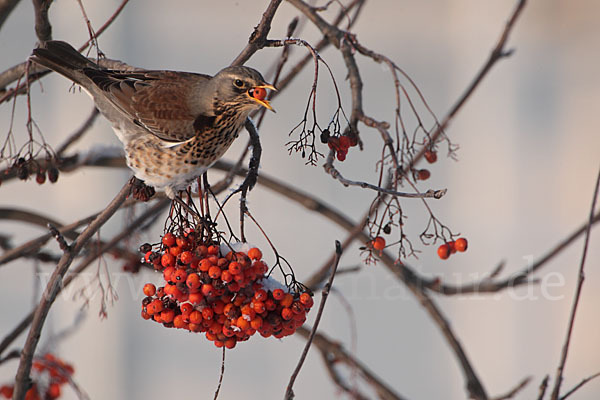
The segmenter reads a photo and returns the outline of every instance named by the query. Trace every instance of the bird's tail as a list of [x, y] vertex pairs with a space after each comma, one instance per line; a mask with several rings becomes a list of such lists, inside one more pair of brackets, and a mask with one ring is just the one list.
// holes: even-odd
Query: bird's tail
[[85, 79], [85, 74], [82, 72], [84, 68], [98, 68], [98, 65], [94, 63], [81, 54], [69, 44], [63, 41], [55, 41], [45, 41], [39, 48], [34, 49], [30, 59], [36, 63], [55, 71], [61, 74], [75, 82], [81, 84], [83, 79]]

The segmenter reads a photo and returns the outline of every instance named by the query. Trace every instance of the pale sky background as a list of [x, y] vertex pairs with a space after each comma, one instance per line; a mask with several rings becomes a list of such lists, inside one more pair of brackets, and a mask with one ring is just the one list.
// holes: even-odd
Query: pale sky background
[[[423, 253], [407, 262], [424, 276], [439, 276], [447, 282], [461, 283], [485, 276], [503, 259], [507, 273], [525, 268], [586, 220], [600, 160], [599, 24], [600, 4], [594, 0], [570, 2], [530, 0], [507, 45], [516, 50], [513, 56], [498, 63], [446, 131], [460, 147], [457, 163], [443, 157], [431, 168], [432, 178], [421, 189], [448, 187], [447, 197], [431, 204], [437, 216], [454, 230], [470, 238], [469, 252], [440, 261], [434, 247], [421, 246], [416, 235], [425, 227], [425, 215], [419, 202], [403, 201], [413, 242]], [[132, 278], [119, 273], [122, 262], [106, 258], [119, 296], [105, 321], [98, 320], [99, 297], [92, 299], [86, 320], [75, 334], [54, 349], [76, 368], [75, 379], [93, 399], [212, 398], [218, 380], [221, 352], [199, 335], [164, 328], [139, 318], [142, 283], [160, 280], [148, 272]], [[583, 243], [579, 240], [536, 275], [542, 284], [491, 296], [433, 297], [448, 318], [491, 397], [504, 394], [526, 376], [534, 378], [517, 399], [533, 399], [545, 374], [554, 376], [566, 330]], [[516, 2], [495, 0], [409, 1], [368, 1], [354, 30], [362, 44], [391, 58], [413, 78], [440, 119], [445, 115], [487, 58]], [[465, 399], [463, 374], [452, 352], [422, 306], [380, 264], [337, 277], [334, 286], [351, 305], [356, 323], [356, 356], [400, 394], [410, 399]], [[238, 55], [269, 1], [132, 1], [118, 20], [100, 38], [100, 47], [108, 56], [141, 67], [215, 73]], [[312, 80], [312, 70], [306, 70], [273, 104], [278, 113], [270, 115], [261, 129], [263, 149], [262, 172], [303, 189], [357, 219], [370, 203], [373, 194], [357, 188], [344, 188], [316, 167], [305, 167], [299, 156], [287, 156], [288, 131], [299, 122]], [[68, 223], [103, 208], [130, 175], [127, 170], [87, 169], [61, 176], [57, 185], [13, 182], [0, 186], [0, 206], [37, 210]], [[280, 251], [293, 265], [300, 280], [308, 277], [333, 250], [333, 242], [346, 234], [322, 218], [259, 187], [250, 194], [250, 207]], [[302, 338], [290, 337], [280, 341], [255, 337], [228, 352], [221, 399], [281, 399], [304, 344]], [[600, 324], [597, 307], [600, 302], [600, 240], [596, 228], [591, 238], [584, 286], [565, 372], [564, 391], [600, 370]], [[93, 104], [84, 93], [68, 93], [70, 83], [54, 74], [33, 87], [33, 114], [49, 143], [56, 146], [86, 118]], [[18, 261], [0, 268], [0, 337], [4, 337], [31, 308], [34, 283], [31, 263]], [[32, 4], [23, 0], [0, 31], [0, 71], [24, 60], [35, 45]], [[381, 66], [359, 57], [365, 88], [365, 111], [374, 117], [392, 122], [394, 105], [389, 76]], [[328, 399], [340, 394], [327, 377], [317, 350], [312, 349], [294, 388], [298, 399]], [[80, 45], [88, 36], [76, 1], [55, 1], [50, 10], [54, 38]], [[381, 148], [377, 132], [363, 128], [364, 152], [352, 151], [340, 170], [348, 177], [375, 182], [374, 162]], [[351, 317], [338, 295], [331, 295], [321, 325], [322, 331], [352, 348]], [[72, 296], [85, 285], [84, 279], [57, 300], [41, 339], [68, 326], [83, 303]], [[102, 119], [76, 148], [84, 150], [96, 145], [119, 145], [107, 123]], [[103, 24], [119, 1], [84, 2], [94, 28]], [[331, 49], [321, 54], [337, 75], [346, 107], [350, 106], [341, 56]], [[296, 11], [284, 2], [277, 14], [270, 37], [281, 38]], [[1, 222], [0, 233], [14, 233], [15, 245], [42, 233], [39, 229]], [[280, 50], [263, 50], [246, 64], [266, 72]], [[586, 384], [572, 399], [588, 400], [600, 398], [600, 380]], [[14, 132], [25, 136], [25, 101], [18, 100]], [[132, 240], [132, 245], [158, 240], [160, 225]], [[346, 252], [340, 266], [355, 266], [361, 260], [356, 246]], [[0, 366], [0, 385], [14, 379], [15, 362]], [[101, 232], [107, 239], [122, 226], [121, 218], [115, 218]], [[8, 130], [10, 107], [0, 107], [2, 135]], [[224, 157], [234, 160], [246, 139], [237, 142]], [[314, 44], [319, 36], [311, 28], [300, 35]], [[267, 247], [255, 229], [248, 232], [261, 247]], [[329, 92], [320, 96], [326, 110]], [[65, 390], [65, 399], [76, 398], [71, 390]]]

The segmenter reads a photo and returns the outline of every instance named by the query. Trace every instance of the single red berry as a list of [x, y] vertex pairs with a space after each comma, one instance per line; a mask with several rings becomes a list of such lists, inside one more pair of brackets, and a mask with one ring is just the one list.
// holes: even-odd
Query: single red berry
[[348, 150], [339, 150], [336, 155], [337, 159], [341, 162], [342, 162], [346, 159], [347, 151]]
[[449, 255], [450, 257], [451, 251], [450, 246], [447, 244], [443, 244], [438, 248], [437, 252], [439, 257], [443, 260], [448, 259]]
[[187, 287], [191, 290], [195, 290], [199, 288], [201, 285], [201, 283], [199, 275], [195, 273], [189, 273], [186, 279], [186, 283]]
[[373, 239], [372, 244], [373, 248], [378, 251], [382, 251], [385, 247], [386, 246], [386, 242], [384, 238], [380, 236], [377, 236], [377, 237]]
[[425, 169], [421, 169], [417, 171], [417, 179], [420, 180], [426, 180], [430, 178], [431, 174], [429, 170]]
[[248, 257], [253, 260], [259, 260], [262, 258], [262, 254], [261, 250], [255, 247], [248, 250]]
[[36, 182], [41, 185], [41, 184], [45, 183], [46, 177], [45, 171], [41, 170], [37, 173], [36, 178]]
[[313, 299], [309, 293], [305, 292], [300, 295], [300, 301], [305, 307], [310, 308], [314, 303]]
[[255, 98], [262, 101], [263, 100], [266, 98], [267, 92], [265, 88], [258, 87], [251, 90], [251, 95]]
[[154, 295], [156, 292], [156, 287], [155, 285], [151, 283], [148, 283], [144, 285], [143, 289], [143, 293], [147, 296], [154, 296]]
[[273, 298], [278, 301], [284, 298], [285, 292], [281, 289], [274, 289], [272, 293], [273, 294]]
[[208, 273], [209, 277], [213, 279], [217, 279], [220, 278], [222, 273], [221, 269], [217, 266], [213, 266], [209, 268]]
[[340, 147], [345, 150], [347, 150], [350, 146], [351, 148], [351, 141], [349, 137], [344, 135], [340, 137]]
[[175, 258], [172, 254], [168, 253], [166, 253], [162, 255], [161, 260], [161, 265], [166, 268], [169, 267], [173, 267], [175, 264]]
[[172, 232], [168, 232], [170, 233], [165, 234], [162, 239], [162, 242], [165, 246], [170, 247], [176, 244], [176, 239]]
[[431, 164], [436, 162], [437, 160], [437, 154], [435, 151], [431, 150], [427, 150], [424, 155], [424, 156], [427, 161], [427, 162], [431, 163]]
[[460, 238], [455, 241], [455, 249], [460, 252], [463, 252], [467, 250], [468, 244], [467, 239], [465, 238]]
[[183, 251], [179, 256], [180, 261], [184, 264], [189, 264], [192, 262], [193, 256], [192, 252], [190, 251]]

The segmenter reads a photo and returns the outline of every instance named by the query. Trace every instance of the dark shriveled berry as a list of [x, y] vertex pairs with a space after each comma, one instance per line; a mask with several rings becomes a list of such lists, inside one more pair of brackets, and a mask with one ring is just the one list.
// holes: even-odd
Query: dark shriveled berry
[[53, 166], [49, 168], [48, 173], [48, 179], [51, 183], [55, 183], [58, 179], [59, 174], [59, 170], [55, 167]]

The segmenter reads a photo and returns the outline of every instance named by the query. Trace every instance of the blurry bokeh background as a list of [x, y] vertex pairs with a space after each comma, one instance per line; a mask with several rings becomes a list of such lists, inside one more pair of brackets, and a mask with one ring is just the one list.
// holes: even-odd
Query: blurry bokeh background
[[[586, 220], [600, 161], [600, 56], [598, 49], [600, 3], [592, 0], [572, 2], [537, 0], [529, 3], [508, 41], [515, 54], [497, 64], [446, 131], [460, 147], [457, 162], [441, 157], [422, 189], [448, 187], [447, 197], [431, 204], [438, 218], [470, 239], [469, 251], [445, 261], [438, 260], [434, 246], [423, 247], [417, 237], [427, 218], [419, 201], [403, 201], [413, 242], [422, 253], [407, 262], [425, 276], [438, 276], [446, 282], [463, 283], [483, 278], [503, 259], [507, 272], [518, 271], [537, 259]], [[76, 368], [75, 379], [92, 399], [212, 398], [219, 376], [221, 352], [200, 336], [162, 327], [139, 318], [142, 284], [159, 279], [146, 271], [133, 278], [121, 273], [121, 262], [106, 258], [119, 298], [102, 321], [97, 316], [101, 304], [97, 294], [91, 299], [84, 322], [74, 334], [53, 349]], [[459, 365], [437, 328], [412, 295], [379, 264], [337, 277], [320, 326], [324, 333], [339, 340], [396, 391], [410, 399], [465, 399], [464, 381]], [[533, 398], [544, 375], [554, 376], [566, 330], [583, 243], [580, 239], [536, 275], [541, 283], [493, 295], [434, 297], [448, 318], [490, 395], [505, 393], [527, 375], [534, 378], [518, 398]], [[512, 1], [439, 0], [433, 1], [380, 0], [367, 2], [353, 30], [362, 44], [391, 58], [413, 78], [438, 117], [442, 118], [485, 62], [516, 2]], [[106, 55], [140, 67], [215, 73], [236, 58], [269, 1], [132, 1], [98, 41]], [[314, 195], [357, 220], [366, 210], [374, 194], [355, 188], [344, 188], [317, 167], [307, 167], [298, 155], [289, 156], [285, 147], [290, 129], [300, 121], [313, 77], [308, 69], [274, 102], [277, 114], [269, 114], [261, 130], [263, 150], [262, 171]], [[103, 208], [128, 178], [128, 170], [90, 168], [62, 175], [55, 185], [13, 181], [0, 186], [0, 206], [37, 210], [66, 224]], [[283, 255], [291, 261], [300, 280], [308, 277], [332, 253], [334, 240], [346, 237], [343, 231], [317, 215], [258, 186], [250, 195], [250, 208]], [[281, 399], [305, 341], [295, 336], [280, 341], [256, 337], [228, 352], [221, 398]], [[600, 370], [600, 322], [597, 309], [600, 299], [600, 241], [597, 228], [592, 232], [584, 285], [565, 373], [563, 391]], [[56, 146], [86, 119], [93, 103], [82, 91], [69, 91], [70, 82], [54, 74], [33, 85], [32, 112], [48, 143]], [[0, 267], [0, 337], [4, 337], [32, 307], [35, 282], [32, 263], [20, 261]], [[0, 71], [25, 60], [35, 45], [32, 3], [22, 0], [0, 31]], [[392, 122], [394, 103], [390, 76], [381, 66], [359, 57], [363, 80], [366, 114]], [[339, 393], [326, 375], [318, 352], [313, 348], [296, 383], [297, 399], [331, 399]], [[56, 1], [49, 10], [54, 38], [66, 40], [77, 46], [89, 37], [76, 1]], [[93, 278], [94, 268], [55, 302], [41, 341], [70, 325], [84, 301], [74, 295]], [[381, 147], [377, 132], [363, 129], [365, 152], [352, 151], [340, 170], [348, 177], [376, 182], [374, 164]], [[100, 118], [74, 150], [119, 145], [108, 124]], [[112, 14], [119, 1], [84, 2], [89, 17], [96, 29]], [[0, 231], [18, 244], [43, 232], [39, 228], [0, 221]], [[285, 2], [276, 15], [270, 38], [283, 38], [290, 20], [299, 13]], [[331, 48], [321, 54], [334, 70], [349, 108], [344, 67], [339, 54]], [[281, 52], [266, 48], [246, 64], [266, 72]], [[13, 132], [25, 136], [26, 99], [18, 99]], [[572, 397], [576, 399], [599, 399], [600, 382], [594, 380]], [[131, 241], [132, 246], [159, 238], [161, 223]], [[361, 265], [357, 246], [347, 249], [340, 266]], [[17, 362], [0, 365], [0, 384], [13, 380]], [[10, 105], [0, 107], [1, 137], [9, 130]], [[100, 232], [108, 238], [123, 225], [123, 213]], [[321, 37], [309, 25], [300, 36], [314, 43]], [[325, 89], [320, 96], [324, 111], [332, 106], [333, 97]], [[246, 141], [239, 140], [225, 156], [233, 161]], [[266, 249], [265, 241], [251, 228], [250, 237]], [[293, 56], [304, 55], [304, 49], [296, 48]], [[42, 271], [49, 273], [52, 266], [42, 264]], [[352, 313], [342, 304], [350, 302]], [[75, 398], [68, 390], [64, 398]]]

